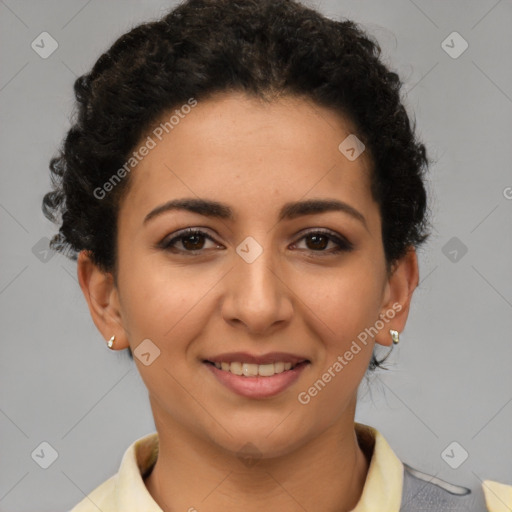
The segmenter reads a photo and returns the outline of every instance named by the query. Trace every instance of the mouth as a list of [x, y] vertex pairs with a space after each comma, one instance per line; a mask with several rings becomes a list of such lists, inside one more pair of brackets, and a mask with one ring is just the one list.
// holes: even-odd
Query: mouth
[[214, 376], [216, 381], [226, 388], [239, 395], [247, 398], [260, 399], [273, 397], [283, 392], [295, 383], [302, 373], [312, 363], [308, 358], [282, 353], [274, 353], [263, 356], [255, 356], [245, 353], [231, 353], [209, 358], [202, 361], [205, 366]]
[[206, 360], [204, 362], [216, 367], [219, 370], [239, 376], [248, 377], [271, 377], [278, 374], [296, 369], [299, 366], [308, 364], [310, 360], [305, 360], [294, 363], [282, 361], [278, 361], [273, 363], [262, 364], [250, 363], [239, 361], [228, 362], [228, 361], [217, 362]]

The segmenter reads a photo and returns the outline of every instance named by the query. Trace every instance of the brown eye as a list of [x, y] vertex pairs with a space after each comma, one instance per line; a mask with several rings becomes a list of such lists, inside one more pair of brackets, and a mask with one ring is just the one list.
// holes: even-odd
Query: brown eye
[[203, 248], [204, 242], [204, 236], [200, 234], [192, 234], [181, 237], [182, 242], [181, 242], [184, 247], [188, 250], [198, 250]]
[[[206, 233], [200, 230], [190, 228], [181, 232], [176, 236], [167, 241], [163, 241], [159, 246], [161, 248], [167, 250], [179, 252], [189, 252], [200, 251], [204, 249], [205, 239], [215, 242], [213, 238]], [[177, 246], [177, 243], [181, 243], [182, 248]]]
[[322, 234], [310, 234], [312, 235], [308, 235], [304, 238], [307, 240], [309, 239], [312, 243], [308, 245], [308, 248], [310, 248], [314, 250], [320, 250], [325, 249], [328, 245], [329, 241], [330, 241], [328, 237]]
[[[353, 249], [353, 244], [344, 238], [336, 235], [329, 231], [317, 230], [308, 233], [299, 240], [305, 240], [306, 249], [312, 252], [331, 254], [335, 254], [343, 251], [347, 252]], [[331, 250], [326, 250], [330, 243], [334, 243], [334, 248]]]

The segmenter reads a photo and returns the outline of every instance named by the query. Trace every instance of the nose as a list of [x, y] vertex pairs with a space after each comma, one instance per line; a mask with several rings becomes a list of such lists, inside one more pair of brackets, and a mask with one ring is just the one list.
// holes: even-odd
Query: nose
[[262, 335], [268, 335], [275, 330], [281, 328], [289, 322], [293, 313], [293, 292], [282, 271], [282, 267], [270, 248], [266, 247], [260, 255], [252, 262], [237, 255], [234, 268], [229, 272], [224, 281], [225, 291], [225, 298], [222, 305], [222, 313], [224, 320], [235, 326], [243, 326], [248, 333]]

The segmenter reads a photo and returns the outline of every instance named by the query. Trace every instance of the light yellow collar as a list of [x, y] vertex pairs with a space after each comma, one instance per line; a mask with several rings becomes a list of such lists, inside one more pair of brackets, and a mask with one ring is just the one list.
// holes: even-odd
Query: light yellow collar
[[[97, 512], [98, 508], [104, 512], [129, 512], [134, 511], [163, 512], [145, 487], [144, 476], [153, 466], [157, 459], [159, 446], [158, 432], [154, 432], [138, 439], [131, 444], [124, 453], [118, 473], [111, 477], [91, 492], [69, 512]], [[368, 473], [359, 502], [351, 512], [374, 512], [378, 510], [388, 512], [399, 512], [402, 497], [403, 479], [403, 465], [382, 435], [373, 427], [355, 422], [355, 429], [359, 444], [364, 452], [371, 456]], [[488, 480], [484, 480], [483, 487], [488, 512], [510, 512], [512, 508], [512, 486]]]
[[[360, 500], [353, 512], [375, 512], [375, 510], [384, 510], [388, 512], [399, 512], [403, 481], [403, 465], [382, 435], [375, 428], [355, 422], [355, 429], [360, 444], [372, 454], [369, 470]], [[158, 454], [158, 435], [156, 432], [138, 439], [128, 448], [123, 457], [118, 475], [116, 494], [117, 498], [117, 506], [116, 511], [137, 510], [143, 510], [147, 512], [162, 512], [159, 507], [146, 489], [142, 476], [154, 463]]]
[[403, 485], [403, 465], [380, 432], [373, 427], [355, 422], [355, 428], [357, 437], [362, 448], [369, 445], [374, 444], [372, 456], [366, 481], [359, 502], [351, 512], [374, 512], [378, 510], [389, 512], [399, 512]]

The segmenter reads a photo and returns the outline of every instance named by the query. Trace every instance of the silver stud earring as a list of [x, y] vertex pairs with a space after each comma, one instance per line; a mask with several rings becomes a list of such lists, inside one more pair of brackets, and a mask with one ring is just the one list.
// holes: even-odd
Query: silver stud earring
[[393, 342], [390, 348], [384, 358], [377, 362], [380, 364], [387, 360], [387, 359], [393, 350], [395, 345], [399, 343], [399, 335], [398, 331], [390, 329], [389, 333], [390, 332], [392, 339]]
[[110, 339], [107, 344], [108, 348], [112, 349], [115, 339], [115, 335], [113, 335]]

